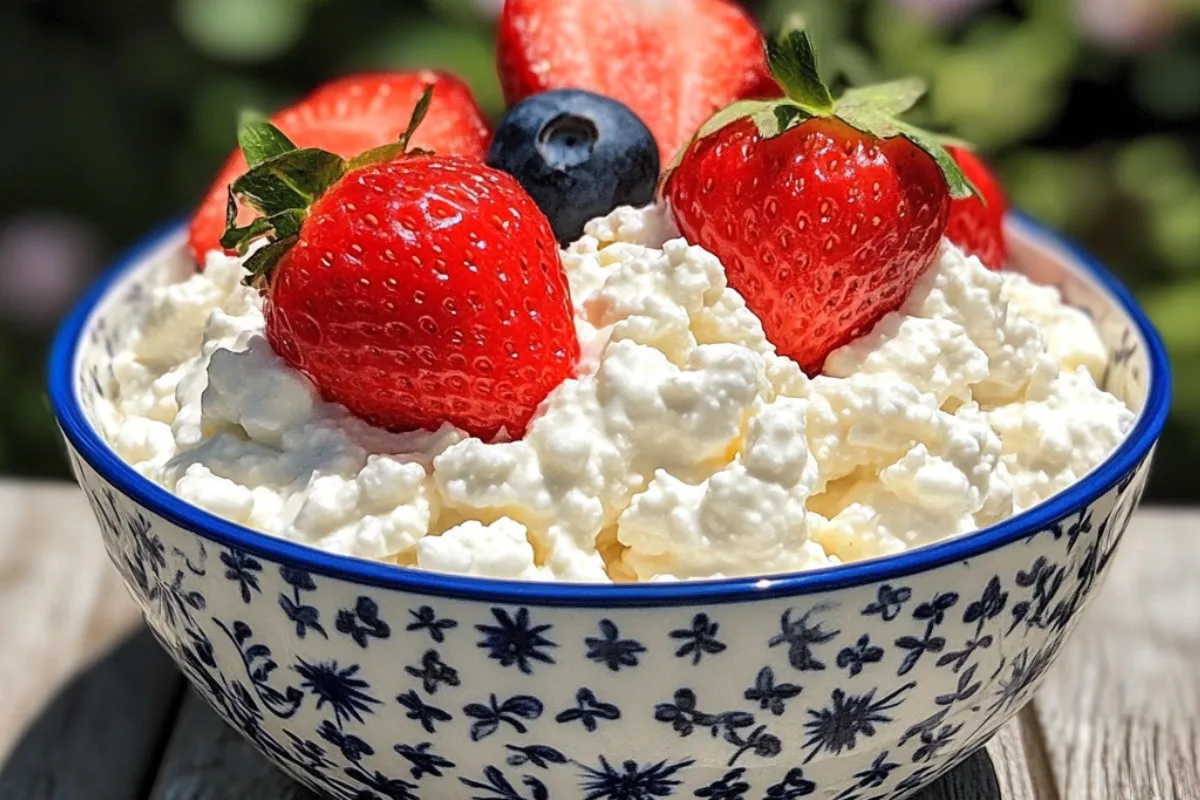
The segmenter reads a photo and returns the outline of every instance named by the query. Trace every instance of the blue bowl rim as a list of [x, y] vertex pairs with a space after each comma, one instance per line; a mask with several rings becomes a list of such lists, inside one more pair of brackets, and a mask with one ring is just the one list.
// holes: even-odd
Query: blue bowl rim
[[1148, 455], [1161, 433], [1168, 412], [1171, 387], [1168, 357], [1158, 333], [1121, 282], [1076, 244], [1023, 214], [1012, 214], [1016, 228], [1073, 259], [1113, 297], [1135, 325], [1147, 346], [1151, 380], [1147, 400], [1130, 435], [1101, 465], [1081, 481], [1046, 502], [1002, 522], [969, 534], [896, 555], [800, 573], [675, 583], [605, 585], [498, 580], [428, 572], [333, 554], [249, 529], [192, 506], [137, 473], [110, 449], [87, 421], [75, 392], [74, 368], [83, 330], [94, 309], [126, 272], [137, 267], [143, 258], [180, 233], [184, 223], [176, 220], [157, 229], [125, 252], [79, 301], [56, 335], [50, 357], [49, 392], [52, 409], [67, 440], [80, 456], [112, 485], [148, 510], [205, 539], [280, 563], [361, 585], [479, 602], [566, 607], [651, 607], [733, 603], [805, 595], [894, 580], [972, 558], [1030, 536], [1086, 506], [1113, 487]]

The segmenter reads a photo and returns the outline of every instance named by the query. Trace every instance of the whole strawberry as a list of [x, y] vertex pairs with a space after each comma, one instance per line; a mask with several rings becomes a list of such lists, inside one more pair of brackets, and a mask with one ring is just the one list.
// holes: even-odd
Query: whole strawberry
[[665, 193], [679, 228], [689, 242], [703, 246], [723, 262], [730, 282], [762, 321], [769, 340], [810, 374], [819, 372], [828, 353], [866, 332], [888, 312], [898, 309], [932, 261], [946, 227], [952, 197], [968, 197], [972, 189], [953, 160], [933, 136], [895, 118], [913, 106], [924, 92], [920, 81], [909, 80], [849, 90], [836, 102], [819, 78], [811, 42], [803, 30], [793, 26], [766, 47], [769, 63], [788, 95], [781, 100], [736, 102], [706, 123], [665, 180]]
[[989, 269], [1001, 270], [1007, 262], [1007, 247], [1004, 231], [1004, 220], [1008, 207], [1006, 196], [998, 180], [979, 157], [966, 148], [954, 146], [947, 148], [962, 171], [979, 192], [979, 196], [955, 200], [952, 204], [945, 236], [971, 255], [977, 256]]
[[[348, 76], [328, 82], [296, 104], [273, 115], [272, 122], [300, 147], [320, 148], [348, 158], [379, 145], [395, 141], [405, 131], [417, 103], [429, 85], [436, 86], [436, 96], [413, 144], [447, 155], [458, 155], [482, 160], [490, 134], [489, 127], [465, 83], [452, 76], [427, 70], [413, 72], [373, 73]], [[219, 240], [226, 227], [225, 212], [229, 184], [247, 171], [246, 161], [239, 149], [229, 157], [191, 220], [188, 245], [197, 263], [202, 264], [208, 251], [219, 248]], [[248, 208], [240, 219], [243, 225], [254, 217]]]
[[[568, 287], [549, 222], [512, 177], [472, 160], [407, 150], [409, 142], [429, 103], [428, 92], [399, 143], [374, 149], [349, 162], [327, 151], [297, 148], [266, 120], [246, 121], [238, 135], [251, 170], [232, 185], [228, 212], [230, 227], [221, 243], [245, 253], [252, 241], [265, 236], [268, 243], [247, 260], [247, 267], [266, 292], [266, 334], [275, 352], [313, 381], [326, 399], [340, 403], [370, 423], [392, 430], [434, 429], [447, 421], [478, 437], [520, 436], [542, 399], [572, 373], [579, 354]], [[236, 197], [263, 214], [247, 226], [236, 227]]]

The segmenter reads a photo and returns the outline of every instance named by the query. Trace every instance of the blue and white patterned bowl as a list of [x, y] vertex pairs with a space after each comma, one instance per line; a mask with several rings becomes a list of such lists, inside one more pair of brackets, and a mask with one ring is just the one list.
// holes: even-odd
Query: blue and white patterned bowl
[[152, 237], [123, 260], [83, 301], [57, 339], [51, 367], [51, 396], [76, 474], [94, 509], [108, 550], [155, 635], [217, 712], [276, 764], [333, 799], [647, 800], [670, 797], [715, 800], [875, 799], [905, 797], [965, 759], [1032, 696], [1104, 575], [1141, 495], [1171, 390], [1161, 341], [1123, 287], [1097, 264], [1036, 224], [1018, 217], [1011, 224], [1014, 263], [1038, 282], [1059, 285], [1070, 302], [1092, 313], [1113, 352], [1104, 384], [1141, 413], [1129, 439], [1095, 472], [1060, 496], [993, 528], [897, 556], [805, 574], [684, 584], [601, 587], [492, 581], [425, 573], [331, 555], [250, 531], [186, 504], [134, 472], [107, 447], [94, 428], [94, 400], [109, 389], [112, 350], [146, 302], [146, 286], [180, 277], [183, 233], [178, 225]]

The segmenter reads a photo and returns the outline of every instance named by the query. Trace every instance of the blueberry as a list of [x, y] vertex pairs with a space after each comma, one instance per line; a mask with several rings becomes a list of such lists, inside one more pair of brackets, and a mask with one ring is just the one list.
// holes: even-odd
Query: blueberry
[[546, 214], [560, 243], [566, 244], [581, 237], [586, 222], [623, 205], [642, 206], [653, 201], [660, 168], [658, 149], [650, 129], [627, 107], [614, 100], [580, 90], [556, 90], [529, 97], [512, 108], [500, 122], [487, 157], [487, 164], [513, 175]]

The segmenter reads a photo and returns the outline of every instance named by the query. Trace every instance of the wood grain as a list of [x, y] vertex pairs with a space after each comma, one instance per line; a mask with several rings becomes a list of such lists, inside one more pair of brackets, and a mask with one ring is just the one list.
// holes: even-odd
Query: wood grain
[[72, 485], [0, 482], [0, 687], [4, 687], [0, 711], [0, 763], [4, 759], [20, 733], [72, 674], [134, 629], [140, 617], [104, 551], [94, 518], [83, 494]]
[[1059, 800], [1050, 774], [1039, 746], [1040, 735], [1036, 728], [1039, 724], [1031, 706], [1021, 711], [1017, 718], [1006, 724], [988, 744], [987, 749], [996, 773], [1001, 797], [1007, 800]]
[[1099, 596], [1085, 614], [1038, 697], [1036, 706], [1059, 796], [1068, 800], [1098, 798], [1141, 800], [1194, 800], [1200, 797], [1200, 519], [1195, 511], [1141, 510], [1134, 519]]
[[195, 692], [189, 689], [149, 799], [155, 800], [320, 800], [316, 796], [278, 770], [265, 759], [239, 734], [223, 723]]

